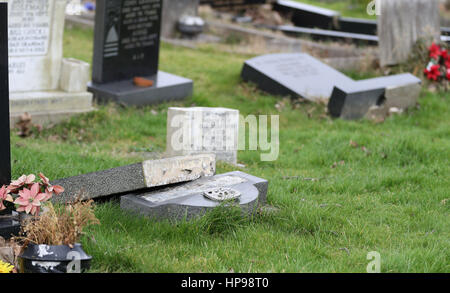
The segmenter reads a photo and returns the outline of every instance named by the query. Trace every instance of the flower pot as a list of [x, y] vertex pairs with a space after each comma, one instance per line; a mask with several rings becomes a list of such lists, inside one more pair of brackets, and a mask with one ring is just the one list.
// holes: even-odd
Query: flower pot
[[23, 253], [19, 257], [19, 268], [21, 273], [66, 273], [71, 272], [82, 273], [89, 269], [92, 257], [86, 254], [82, 248], [81, 244], [77, 243], [71, 248], [66, 245], [45, 245], [29, 244]]

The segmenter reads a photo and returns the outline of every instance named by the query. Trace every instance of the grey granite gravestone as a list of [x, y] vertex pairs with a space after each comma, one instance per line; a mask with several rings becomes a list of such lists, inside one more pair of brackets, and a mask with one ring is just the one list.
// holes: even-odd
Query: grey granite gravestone
[[72, 177], [53, 181], [52, 184], [64, 186], [65, 190], [62, 194], [53, 198], [54, 202], [67, 202], [75, 200], [80, 196], [84, 199], [91, 199], [108, 196], [145, 189], [152, 187], [177, 183], [197, 179], [204, 176], [213, 176], [215, 172], [215, 155], [211, 154], [202, 154], [198, 155], [179, 157], [174, 157], [157, 160], [146, 161], [139, 163]]
[[[409, 74], [402, 74], [369, 79], [365, 80], [357, 81], [352, 84], [344, 86], [336, 86], [334, 89], [328, 105], [329, 112], [334, 117], [339, 117], [345, 119], [359, 119], [364, 117], [372, 106], [382, 106], [386, 101], [385, 95], [386, 89], [390, 89], [397, 87], [408, 87], [410, 88], [402, 91], [407, 97], [401, 96], [396, 98], [393, 92], [388, 104], [392, 105], [396, 104], [395, 99], [410, 99], [417, 100], [417, 86], [421, 83], [420, 79], [408, 73]], [[397, 102], [397, 104], [407, 104], [410, 108], [411, 102], [407, 103], [403, 102]]]
[[8, 40], [7, 11], [8, 13], [7, 3], [0, 3], [0, 141], [1, 139], [0, 148], [0, 187], [4, 184], [10, 184], [11, 174], [10, 149], [10, 141], [9, 98], [9, 89], [8, 66]]
[[[161, 21], [162, 0], [137, 1], [133, 0], [97, 0], [96, 5], [95, 33], [92, 82], [87, 86], [99, 102], [112, 101], [127, 105], [134, 105], [141, 106], [163, 101], [182, 99], [192, 94], [193, 88], [193, 82], [188, 79], [160, 71], [158, 69]], [[141, 87], [133, 83], [134, 77], [140, 77], [152, 81], [153, 85], [146, 87]]]
[[272, 54], [256, 57], [245, 62], [241, 75], [243, 80], [253, 82], [261, 89], [269, 93], [276, 95], [300, 97], [311, 101], [315, 101], [329, 98], [335, 85], [344, 86], [353, 84], [354, 80], [307, 54], [301, 53], [287, 53], [285, 54]]
[[268, 181], [239, 171], [235, 171], [207, 178], [203, 178], [176, 186], [141, 194], [137, 193], [126, 195], [121, 197], [121, 209], [128, 211], [155, 219], [163, 219], [180, 220], [186, 218], [188, 220], [202, 215], [221, 204], [221, 202], [210, 199], [204, 193], [212, 189], [223, 188], [228, 188], [241, 194], [241, 196], [234, 203], [240, 206], [245, 213], [250, 214], [256, 211], [258, 205], [266, 203], [266, 199], [268, 187]]

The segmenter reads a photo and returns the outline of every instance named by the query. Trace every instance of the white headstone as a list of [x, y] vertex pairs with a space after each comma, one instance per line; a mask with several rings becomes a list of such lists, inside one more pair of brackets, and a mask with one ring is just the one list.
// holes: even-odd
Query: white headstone
[[[89, 80], [89, 70], [86, 70], [86, 63], [65, 61], [64, 78], [61, 78], [63, 63], [63, 40], [66, 0], [8, 0], [9, 61], [10, 101], [12, 122], [25, 112], [31, 114], [33, 121], [41, 123], [58, 120], [73, 113], [78, 113], [92, 110], [92, 95], [87, 92], [86, 80]], [[67, 80], [78, 85], [77, 87], [67, 85]], [[76, 103], [77, 99], [81, 99], [84, 103]], [[80, 87], [79, 82], [86, 83]], [[67, 72], [72, 70], [75, 74]]]
[[438, 41], [440, 38], [440, 26], [439, 5], [438, 0], [382, 0], [378, 2], [381, 6], [380, 13], [378, 17], [378, 29], [380, 53], [380, 61], [382, 66], [393, 65], [406, 61], [416, 41], [421, 38], [426, 38], [432, 40]]
[[186, 155], [206, 153], [212, 153], [216, 154], [216, 159], [236, 164], [237, 162], [237, 154], [239, 123], [239, 111], [225, 108], [207, 108], [203, 107], [183, 108], [172, 107], [168, 109], [167, 128], [167, 133], [166, 150], [169, 155]]

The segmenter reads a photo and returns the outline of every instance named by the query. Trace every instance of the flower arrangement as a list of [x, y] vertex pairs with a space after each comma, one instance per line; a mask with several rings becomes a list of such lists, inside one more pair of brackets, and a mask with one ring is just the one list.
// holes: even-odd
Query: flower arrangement
[[450, 52], [446, 49], [435, 43], [433, 43], [429, 48], [429, 58], [431, 58], [424, 72], [424, 73], [428, 79], [433, 81], [450, 80]]
[[6, 209], [5, 202], [10, 202], [14, 204], [17, 212], [24, 212], [35, 216], [39, 215], [42, 204], [51, 199], [54, 195], [58, 195], [64, 191], [63, 187], [56, 185], [51, 185], [49, 179], [41, 173], [39, 174], [40, 180], [39, 182], [35, 182], [36, 176], [32, 174], [28, 175], [23, 175], [19, 178], [11, 182], [9, 186], [3, 185], [0, 189], [0, 211]]
[[10, 273], [12, 272], [14, 268], [15, 267], [10, 264], [5, 262], [4, 262], [0, 260], [0, 273]]
[[79, 201], [56, 207], [49, 203], [46, 212], [39, 217], [32, 221], [27, 222], [27, 224], [22, 228], [26, 235], [23, 239], [27, 243], [51, 245], [67, 245], [71, 246], [79, 241], [85, 227], [92, 225], [100, 224], [94, 213], [93, 201], [91, 199], [90, 201], [84, 202]]

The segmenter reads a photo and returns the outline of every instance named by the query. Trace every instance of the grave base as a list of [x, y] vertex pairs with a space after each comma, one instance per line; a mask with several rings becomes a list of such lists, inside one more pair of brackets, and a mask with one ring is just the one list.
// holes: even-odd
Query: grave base
[[41, 91], [37, 92], [15, 92], [10, 94], [10, 126], [14, 127], [16, 123], [20, 120], [20, 116], [25, 113], [31, 114], [32, 123], [44, 125], [52, 123], [57, 123], [67, 119], [74, 115], [89, 112], [95, 110], [92, 106], [92, 94], [87, 92], [75, 93], [71, 93], [60, 91]]
[[15, 220], [14, 220], [12, 216], [0, 216], [0, 237], [7, 239], [12, 238], [10, 237], [19, 235], [21, 227], [19, 222]]
[[180, 100], [192, 95], [193, 91], [193, 81], [182, 77], [159, 71], [156, 78], [146, 77], [157, 82], [151, 87], [146, 88], [135, 86], [131, 79], [127, 80], [102, 84], [89, 83], [88, 90], [93, 93], [96, 100], [101, 103], [105, 103], [110, 101], [129, 106], [143, 106], [173, 100]]
[[176, 186], [143, 194], [130, 194], [121, 197], [121, 208], [127, 211], [157, 220], [162, 220], [166, 219], [173, 220], [189, 220], [203, 215], [208, 211], [221, 205], [221, 202], [210, 200], [203, 195], [203, 192], [212, 188], [227, 187], [240, 192], [241, 196], [233, 203], [242, 209], [244, 215], [251, 215], [256, 211], [258, 206], [266, 203], [266, 198], [268, 186], [268, 181], [239, 171], [235, 171], [210, 177], [206, 177]]

